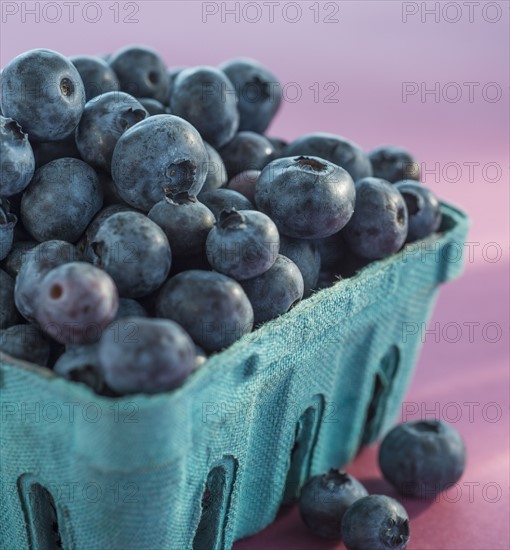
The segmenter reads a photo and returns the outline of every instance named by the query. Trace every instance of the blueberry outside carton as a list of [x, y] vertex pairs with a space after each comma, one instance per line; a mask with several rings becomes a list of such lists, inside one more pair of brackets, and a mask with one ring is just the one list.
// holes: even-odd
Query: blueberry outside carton
[[443, 221], [439, 234], [408, 246], [392, 257], [369, 265], [354, 277], [340, 281], [306, 299], [287, 314], [267, 324], [210, 359], [182, 387], [170, 393], [149, 396], [137, 395], [114, 399], [95, 395], [88, 387], [54, 376], [51, 371], [0, 354], [1, 423], [0, 472], [1, 487], [0, 522], [0, 548], [7, 550], [34, 549], [95, 550], [217, 550], [230, 548], [235, 540], [256, 533], [273, 521], [282, 502], [291, 502], [308, 476], [349, 463], [361, 445], [377, 440], [394, 422], [414, 367], [421, 342], [422, 326], [429, 319], [440, 284], [458, 276], [462, 269], [462, 251], [469, 224], [465, 215], [454, 207], [442, 203]]

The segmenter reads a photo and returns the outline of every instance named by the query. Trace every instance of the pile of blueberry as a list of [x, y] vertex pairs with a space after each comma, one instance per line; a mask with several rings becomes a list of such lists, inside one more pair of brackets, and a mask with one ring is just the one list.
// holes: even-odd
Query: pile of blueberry
[[439, 229], [441, 215], [437, 198], [419, 183], [419, 166], [406, 150], [385, 146], [368, 153], [343, 137], [322, 133], [307, 134], [290, 143], [264, 134], [281, 103], [281, 85], [265, 67], [249, 59], [230, 60], [218, 67], [167, 68], [159, 55], [150, 48], [129, 46], [104, 57], [82, 56], [70, 58], [46, 49], [31, 50], [14, 58], [1, 72], [0, 115], [0, 234], [1, 286], [0, 349], [13, 356], [47, 366], [68, 379], [82, 382], [105, 394], [156, 393], [176, 388], [213, 353], [220, 351], [262, 323], [282, 315], [303, 298], [339, 279], [353, 275], [369, 262], [397, 253], [406, 243], [426, 237]]
[[[410, 537], [409, 517], [403, 506], [394, 498], [383, 495], [369, 495], [365, 487], [355, 478], [343, 471], [332, 469], [326, 473], [310, 478], [302, 488], [299, 499], [299, 510], [304, 523], [317, 535], [324, 538], [342, 540], [348, 550], [406, 550]], [[386, 436], [379, 449], [379, 466], [385, 478], [402, 497], [429, 499], [455, 485], [462, 475], [465, 467], [465, 445], [459, 433], [449, 425], [436, 420], [423, 420], [396, 425]]]

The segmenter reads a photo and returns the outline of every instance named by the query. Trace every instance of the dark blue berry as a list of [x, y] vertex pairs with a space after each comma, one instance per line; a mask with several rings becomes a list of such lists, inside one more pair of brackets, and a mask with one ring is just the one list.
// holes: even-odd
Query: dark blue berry
[[411, 242], [425, 238], [439, 229], [442, 215], [441, 216], [440, 204], [436, 196], [428, 189], [417, 182], [412, 180], [405, 180], [400, 182], [396, 182], [395, 186], [401, 193], [405, 201], [408, 213], [408, 233], [406, 242]]
[[237, 211], [234, 209], [222, 211], [217, 222], [207, 237], [206, 252], [209, 263], [217, 271], [238, 280], [249, 279], [260, 275], [269, 269], [274, 263], [278, 255], [280, 243], [277, 227], [271, 219], [263, 213], [252, 210]]
[[392, 498], [382, 495], [370, 495], [357, 500], [348, 508], [343, 517], [341, 533], [343, 541], [347, 550], [406, 550], [410, 537], [410, 532], [408, 515], [402, 505]]
[[86, 101], [105, 93], [119, 90], [119, 83], [116, 74], [105, 60], [96, 56], [80, 55], [69, 58], [79, 73], [84, 85], [86, 97]]
[[317, 285], [321, 268], [321, 256], [317, 245], [313, 240], [297, 239], [281, 235], [280, 238], [280, 253], [294, 262], [299, 269], [303, 277], [304, 285], [304, 290], [303, 297], [308, 297]]
[[249, 170], [262, 170], [273, 158], [274, 150], [270, 142], [263, 136], [254, 132], [246, 131], [239, 132], [223, 147], [218, 151], [226, 167], [228, 178], [230, 179], [242, 172]]
[[100, 371], [107, 385], [120, 394], [146, 393], [151, 394], [167, 391], [180, 386], [195, 367], [195, 347], [192, 340], [183, 328], [173, 321], [160, 319], [151, 319], [136, 317], [127, 317], [115, 323], [104, 332], [99, 344]]
[[62, 140], [41, 142], [33, 141], [31, 142], [34, 154], [36, 169], [54, 160], [65, 158], [72, 158], [81, 159], [75, 140], [75, 133], [74, 131], [68, 136]]
[[368, 494], [364, 486], [354, 478], [342, 470], [331, 469], [326, 473], [315, 476], [309, 479], [301, 490], [299, 498], [299, 508], [301, 516], [306, 525], [316, 534], [324, 538], [333, 539], [340, 539], [342, 518], [347, 509], [352, 503]]
[[219, 188], [223, 186], [227, 183], [227, 172], [220, 154], [211, 146], [207, 142], [203, 142], [208, 155], [207, 176], [203, 186], [199, 195], [207, 191], [211, 191]]
[[80, 382], [90, 387], [97, 393], [103, 394], [107, 393], [105, 383], [101, 374], [99, 364], [99, 347], [97, 342], [93, 344], [77, 345], [69, 347], [57, 360], [53, 367], [53, 371], [58, 375], [68, 380], [75, 382]]
[[8, 204], [0, 199], [0, 261], [7, 257], [12, 248], [14, 237], [14, 229], [19, 219], [14, 214], [10, 212]]
[[386, 435], [379, 450], [379, 465], [385, 478], [403, 495], [424, 498], [432, 497], [454, 484], [459, 480], [463, 473], [465, 465], [465, 445], [460, 435], [452, 426], [437, 420], [423, 420], [398, 424]]
[[25, 227], [35, 239], [41, 242], [46, 240], [60, 239], [75, 243], [80, 237], [93, 217], [101, 209], [103, 197], [97, 174], [92, 167], [79, 159], [63, 158], [50, 162], [37, 170], [31, 183], [24, 193], [21, 203], [21, 217]]
[[169, 108], [164, 105], [160, 102], [153, 98], [137, 98], [139, 102], [148, 113], [148, 116], [152, 116], [160, 114], [171, 114]]
[[28, 324], [18, 324], [0, 331], [0, 351], [18, 359], [36, 364], [42, 366], [47, 366], [50, 354], [50, 345], [48, 340], [36, 325]]
[[156, 306], [157, 316], [171, 319], [182, 325], [198, 345], [208, 352], [218, 351], [229, 346], [245, 334], [251, 332], [253, 325], [253, 310], [251, 304], [241, 286], [234, 280], [220, 273], [196, 270], [190, 270], [178, 274], [173, 277], [165, 284], [160, 292]]
[[380, 259], [391, 255], [400, 250], [406, 239], [408, 227], [408, 217], [406, 205], [402, 196], [396, 188], [385, 180], [371, 177], [356, 181], [356, 202], [353, 216], [343, 231], [343, 235], [348, 246], [356, 255], [373, 260]]
[[404, 148], [392, 146], [383, 146], [370, 151], [369, 156], [372, 166], [373, 176], [384, 179], [392, 183], [406, 179], [416, 180], [420, 180], [420, 166], [412, 155]]
[[372, 175], [372, 167], [369, 159], [366, 153], [356, 144], [342, 137], [332, 134], [320, 132], [305, 134], [289, 144], [284, 152], [284, 156], [296, 156], [300, 155], [320, 157], [328, 161], [341, 167], [349, 173], [354, 181]]
[[212, 191], [208, 191], [200, 194], [199, 198], [201, 202], [207, 206], [214, 215], [216, 219], [219, 219], [220, 213], [224, 210], [236, 209], [237, 210], [253, 210], [254, 206], [245, 196], [231, 189], [221, 188]]
[[187, 120], [198, 130], [205, 141], [215, 148], [220, 148], [231, 140], [238, 129], [239, 123], [239, 115], [235, 91], [230, 81], [223, 72], [213, 67], [199, 66], [180, 71], [175, 80], [170, 101], [170, 106], [172, 113]]
[[355, 187], [351, 176], [343, 169], [321, 158], [300, 156], [278, 159], [272, 162], [264, 168], [256, 184], [255, 196], [258, 209], [269, 215], [274, 221], [282, 234], [297, 238], [319, 238], [328, 236], [342, 229], [352, 216], [355, 200]]
[[248, 170], [238, 174], [227, 183], [227, 188], [238, 192], [245, 196], [251, 203], [255, 204], [255, 193], [256, 183], [262, 171], [257, 170]]
[[14, 325], [21, 319], [15, 305], [14, 296], [14, 290], [15, 282], [13, 278], [7, 273], [4, 270], [0, 269], [0, 329], [4, 329]]
[[85, 90], [79, 73], [69, 59], [54, 51], [45, 49], [37, 49], [22, 53], [9, 62], [2, 72], [1, 85], [2, 91], [0, 100], [3, 116], [12, 118], [20, 124], [31, 140], [46, 141], [61, 140], [74, 131], [80, 119], [85, 103]]
[[35, 163], [34, 154], [26, 133], [24, 133], [20, 125], [13, 119], [0, 116], [0, 196], [5, 197], [11, 196], [21, 192], [27, 187], [34, 173], [35, 167]]
[[240, 282], [253, 307], [255, 325], [260, 324], [284, 314], [303, 298], [304, 284], [302, 274], [294, 262], [283, 255], [279, 255], [271, 268], [259, 276]]
[[8, 275], [15, 278], [19, 271], [23, 260], [27, 252], [29, 251], [39, 244], [37, 241], [17, 241], [13, 243], [11, 250], [2, 263], [1, 266]]
[[208, 155], [200, 135], [193, 126], [181, 118], [171, 115], [155, 115], [140, 122], [123, 134], [118, 141], [113, 154], [112, 163], [112, 174], [119, 196], [131, 206], [147, 212], [166, 195], [187, 192], [191, 195], [197, 195], [200, 191], [207, 175], [208, 163]]

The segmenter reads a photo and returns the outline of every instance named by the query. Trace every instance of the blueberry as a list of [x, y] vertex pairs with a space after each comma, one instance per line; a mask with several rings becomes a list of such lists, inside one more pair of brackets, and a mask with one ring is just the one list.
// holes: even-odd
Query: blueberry
[[80, 55], [69, 58], [79, 72], [85, 88], [86, 102], [95, 97], [105, 93], [119, 90], [119, 83], [116, 74], [105, 60], [96, 56]]
[[217, 222], [207, 236], [206, 249], [207, 258], [211, 266], [217, 271], [238, 280], [249, 279], [260, 275], [269, 269], [274, 263], [278, 255], [280, 243], [277, 227], [271, 219], [263, 213], [253, 210], [237, 211], [233, 209], [222, 211]]
[[117, 312], [114, 321], [127, 317], [148, 317], [148, 314], [144, 307], [138, 302], [136, 300], [129, 298], [120, 298]]
[[138, 98], [139, 102], [147, 112], [148, 116], [152, 116], [160, 114], [171, 114], [169, 108], [164, 105], [160, 102], [153, 98]]
[[53, 371], [58, 375], [68, 380], [75, 382], [80, 382], [92, 388], [96, 393], [105, 394], [109, 393], [100, 371], [99, 362], [99, 346], [97, 342], [93, 344], [77, 345], [69, 348], [58, 358], [53, 367]]
[[319, 238], [328, 236], [342, 229], [352, 216], [355, 200], [355, 187], [351, 176], [343, 169], [321, 158], [300, 156], [275, 160], [265, 167], [256, 184], [255, 196], [258, 209], [269, 215], [274, 220], [281, 234], [297, 238]]
[[243, 131], [238, 133], [223, 147], [219, 151], [225, 165], [229, 179], [246, 170], [262, 170], [273, 158], [274, 150], [270, 142], [263, 136], [253, 132]]
[[253, 307], [255, 324], [258, 325], [285, 313], [303, 298], [304, 284], [302, 274], [294, 262], [283, 255], [279, 255], [271, 268], [264, 273], [254, 278], [242, 281], [241, 284]]
[[396, 426], [386, 435], [379, 449], [379, 465], [385, 478], [403, 495], [424, 498], [428, 498], [437, 494], [457, 482], [463, 474], [465, 463], [465, 445], [459, 433], [451, 426], [437, 420], [425, 420], [404, 423]]
[[169, 94], [167, 99], [164, 103], [164, 104], [169, 106], [171, 101], [171, 97], [173, 93], [175, 81], [178, 75], [182, 70], [186, 68], [187, 67], [181, 66], [177, 66], [179, 67], [172, 67], [167, 70], [169, 85]]
[[395, 186], [403, 196], [408, 212], [408, 233], [406, 242], [411, 242], [422, 239], [428, 236], [438, 230], [441, 222], [441, 216], [440, 204], [437, 198], [431, 191], [420, 184], [412, 180], [404, 180], [395, 183]]
[[115, 184], [110, 174], [102, 171], [103, 170], [96, 170], [103, 193], [104, 198], [103, 203], [104, 206], [121, 205], [131, 208], [119, 195]]
[[3, 69], [1, 81], [2, 92], [0, 98], [3, 115], [15, 119], [29, 135], [30, 139], [41, 141], [51, 141], [63, 139], [73, 131], [79, 122], [85, 103], [85, 89], [79, 73], [71, 61], [57, 52], [45, 49], [36, 49], [18, 55]]
[[341, 231], [322, 239], [317, 239], [315, 242], [319, 250], [321, 261], [321, 268], [327, 270], [339, 271], [344, 260], [349, 251], [343, 235], [343, 231]]
[[77, 242], [76, 246], [84, 261], [87, 261], [91, 263], [94, 261], [94, 253], [91, 247], [91, 243], [94, 239], [102, 223], [111, 216], [120, 212], [131, 212], [135, 210], [128, 206], [125, 206], [121, 204], [115, 204], [106, 207], [99, 211], [90, 223], [81, 239]]
[[34, 154], [36, 169], [54, 160], [65, 158], [72, 158], [81, 159], [75, 140], [75, 132], [73, 132], [68, 136], [62, 140], [42, 142], [31, 142]]
[[54, 268], [63, 264], [78, 261], [80, 256], [76, 248], [71, 244], [64, 241], [56, 240], [51, 240], [38, 245], [26, 253], [23, 260], [15, 282], [15, 303], [18, 310], [28, 321], [35, 321], [35, 305], [41, 283], [45, 275]]
[[14, 195], [24, 190], [28, 185], [34, 173], [35, 167], [35, 163], [34, 154], [26, 133], [24, 133], [20, 125], [13, 119], [0, 116], [0, 168], [1, 172], [0, 183], [0, 196], [6, 197]]
[[342, 538], [347, 550], [406, 550], [410, 537], [409, 519], [406, 511], [395, 499], [382, 495], [369, 495], [357, 500], [348, 508], [343, 517], [341, 530]]
[[111, 67], [117, 76], [121, 87], [121, 90], [135, 97], [144, 97], [153, 98], [164, 104], [167, 100], [169, 89], [169, 84], [166, 67], [160, 56], [153, 50], [149, 48], [140, 46], [127, 46], [112, 54], [108, 61]]
[[209, 191], [199, 194], [200, 201], [207, 206], [218, 220], [221, 212], [222, 211], [234, 208], [237, 210], [253, 210], [254, 208], [253, 204], [243, 195], [231, 189], [221, 188], [213, 191]]
[[50, 352], [50, 344], [38, 327], [31, 324], [19, 324], [0, 331], [0, 351], [18, 359], [36, 364], [45, 367], [48, 363]]
[[201, 191], [201, 193], [214, 190], [224, 186], [227, 182], [227, 173], [226, 168], [220, 155], [216, 150], [206, 142], [203, 142], [208, 155], [207, 176]]
[[40, 242], [53, 239], [61, 239], [70, 242], [76, 242], [82, 234], [93, 217], [101, 208], [103, 199], [102, 192], [97, 175], [93, 168], [81, 160], [69, 158], [63, 158], [50, 162], [37, 170], [31, 183], [24, 193], [21, 203], [21, 217], [24, 225], [33, 237]]
[[120, 212], [110, 216], [102, 222], [95, 236], [90, 242], [93, 253], [93, 261], [95, 265], [104, 269], [113, 279], [121, 296], [134, 298], [147, 295], [159, 288], [167, 278], [171, 265], [172, 254], [167, 238], [160, 227], [141, 213], [135, 212]]
[[181, 326], [170, 320], [139, 318], [141, 317], [128, 317], [118, 322], [119, 328], [105, 331], [99, 345], [100, 372], [109, 387], [121, 394], [145, 393], [152, 394], [171, 390], [181, 385], [195, 367], [195, 347], [190, 337]]
[[238, 96], [240, 117], [239, 130], [244, 130], [256, 132], [262, 134], [268, 127], [280, 106], [282, 97], [281, 85], [272, 73], [255, 60], [244, 58], [225, 61], [220, 67], [231, 81]]
[[317, 244], [312, 240], [296, 239], [282, 235], [280, 238], [280, 254], [287, 257], [295, 263], [299, 269], [303, 277], [304, 285], [304, 290], [303, 297], [308, 297], [317, 285], [321, 268], [321, 257]]
[[416, 180], [420, 180], [420, 166], [412, 155], [406, 150], [400, 147], [388, 146], [383, 146], [370, 151], [369, 156], [371, 162], [374, 177], [382, 178], [392, 183], [406, 179]]
[[191, 197], [186, 193], [176, 195], [172, 198], [168, 197], [159, 202], [149, 211], [148, 216], [155, 223], [162, 228], [168, 239], [173, 256], [191, 256], [205, 253], [205, 245], [207, 237], [215, 222], [215, 217], [211, 211], [194, 197]]
[[4, 329], [16, 324], [19, 320], [20, 317], [15, 305], [14, 296], [14, 290], [15, 282], [13, 278], [7, 274], [4, 270], [0, 269], [0, 329]]
[[301, 516], [306, 525], [316, 534], [322, 537], [330, 539], [340, 539], [342, 518], [346, 510], [352, 503], [368, 494], [364, 486], [354, 478], [342, 470], [331, 469], [326, 473], [310, 478], [302, 488], [299, 499], [299, 508]]
[[44, 276], [39, 289], [35, 305], [35, 318], [40, 327], [58, 342], [66, 344], [83, 344], [97, 341], [101, 335], [102, 330], [114, 319], [118, 308], [118, 294], [114, 282], [107, 273], [87, 263], [81, 262], [72, 262], [54, 268]]
[[93, 167], [101, 169], [107, 173], [111, 172], [112, 155], [118, 140], [122, 134], [149, 115], [145, 108], [133, 97], [123, 92], [109, 92], [96, 97], [86, 103], [82, 117], [77, 128], [75, 137], [77, 147], [82, 159]]
[[245, 196], [251, 203], [255, 204], [255, 191], [256, 183], [261, 173], [261, 170], [248, 170], [238, 174], [231, 179], [226, 186], [227, 188], [238, 192]]
[[172, 113], [189, 121], [200, 133], [204, 140], [216, 148], [220, 148], [231, 140], [237, 131], [239, 124], [239, 112], [237, 108], [237, 100], [234, 88], [224, 73], [213, 67], [199, 66], [180, 71], [175, 80], [170, 102], [170, 106]]
[[312, 156], [317, 156], [341, 167], [349, 173], [354, 181], [372, 175], [372, 167], [369, 159], [366, 153], [356, 144], [342, 137], [332, 134], [320, 132], [305, 134], [289, 144], [284, 152], [284, 156], [295, 156], [299, 155]]
[[8, 206], [4, 201], [0, 200], [0, 261], [7, 257], [12, 247], [14, 238], [14, 229], [18, 220], [16, 216], [10, 212]]
[[182, 325], [188, 332], [196, 343], [208, 352], [218, 351], [229, 346], [235, 341], [252, 330], [253, 324], [253, 309], [245, 293], [239, 283], [228, 277], [219, 273], [196, 270], [191, 270], [180, 273], [169, 279], [160, 292], [156, 306], [157, 316], [171, 319]]
[[37, 241], [15, 241], [9, 253], [2, 263], [1, 267], [3, 268], [8, 275], [15, 278], [19, 271], [25, 254], [39, 244]]
[[177, 116], [169, 115], [155, 115], [137, 124], [122, 135], [115, 148], [112, 160], [112, 174], [120, 197], [129, 204], [146, 212], [166, 195], [187, 192], [192, 195], [197, 195], [201, 189], [207, 175], [207, 167], [208, 155], [200, 135], [192, 125]]
[[401, 194], [395, 187], [385, 180], [371, 177], [356, 181], [356, 201], [354, 214], [343, 232], [346, 243], [353, 252], [361, 257], [374, 260], [383, 258], [391, 255], [399, 250], [406, 240], [408, 227], [408, 216], [406, 206]]

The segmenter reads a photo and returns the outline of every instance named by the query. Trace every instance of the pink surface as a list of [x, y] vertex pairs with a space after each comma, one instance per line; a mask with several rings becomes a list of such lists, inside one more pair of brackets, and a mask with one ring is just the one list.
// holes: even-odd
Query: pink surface
[[[270, 67], [284, 85], [286, 99], [269, 133], [289, 139], [306, 132], [321, 130], [345, 135], [368, 149], [387, 142], [408, 147], [422, 163], [423, 181], [442, 198], [462, 206], [472, 217], [465, 277], [444, 287], [430, 327], [438, 329], [438, 340], [428, 333], [415, 377], [406, 398], [408, 419], [420, 417], [439, 403], [439, 416], [450, 421], [460, 415], [457, 424], [468, 445], [468, 467], [457, 492], [442, 496], [438, 503], [404, 502], [412, 518], [412, 549], [509, 550], [509, 375], [508, 368], [509, 124], [509, 2], [346, 2], [276, 2], [271, 22], [268, 2], [132, 2], [1, 2], [2, 20], [0, 66], [28, 48], [47, 47], [68, 55], [106, 53], [131, 42], [146, 44], [160, 51], [169, 66], [216, 64], [233, 56], [251, 56]], [[308, 535], [295, 510], [289, 509], [264, 533], [235, 545], [236, 550], [341, 548]], [[376, 464], [376, 448], [366, 449], [347, 470], [365, 482], [370, 490], [392, 494], [380, 477]], [[72, 19], [65, 4], [75, 4]], [[403, 97], [403, 90], [418, 92]], [[425, 93], [435, 87], [437, 95]]]

